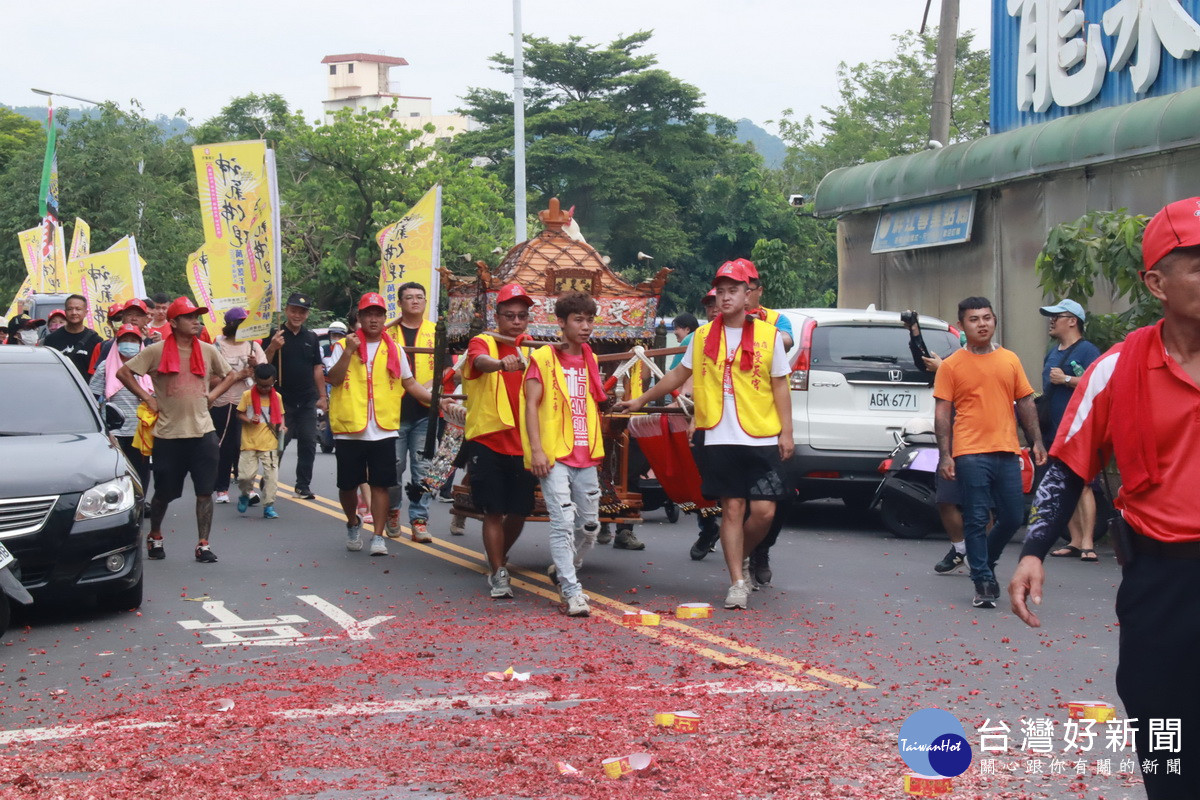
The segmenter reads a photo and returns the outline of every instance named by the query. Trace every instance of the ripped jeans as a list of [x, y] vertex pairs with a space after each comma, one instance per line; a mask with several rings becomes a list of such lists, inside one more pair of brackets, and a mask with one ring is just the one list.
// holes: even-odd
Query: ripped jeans
[[583, 592], [582, 587], [576, 576], [576, 565], [582, 562], [582, 555], [594, 545], [599, 531], [599, 513], [600, 493], [597, 468], [593, 467], [571, 467], [555, 461], [547, 476], [539, 482], [550, 520], [549, 544], [562, 594], [565, 599]]

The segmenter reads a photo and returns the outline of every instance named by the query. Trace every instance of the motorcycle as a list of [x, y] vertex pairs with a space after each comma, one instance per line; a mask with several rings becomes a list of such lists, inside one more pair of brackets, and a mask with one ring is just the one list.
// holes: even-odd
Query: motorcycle
[[871, 505], [878, 506], [882, 522], [889, 532], [901, 539], [921, 539], [932, 533], [943, 530], [936, 503], [936, 478], [939, 462], [939, 454], [932, 420], [925, 418], [915, 418], [906, 422], [901, 431], [894, 433], [896, 446], [888, 457], [880, 463], [878, 470], [883, 476]]
[[29, 606], [34, 600], [11, 569], [16, 562], [15, 558], [1, 542], [0, 545], [0, 635], [5, 634], [11, 618], [11, 602], [14, 601]]

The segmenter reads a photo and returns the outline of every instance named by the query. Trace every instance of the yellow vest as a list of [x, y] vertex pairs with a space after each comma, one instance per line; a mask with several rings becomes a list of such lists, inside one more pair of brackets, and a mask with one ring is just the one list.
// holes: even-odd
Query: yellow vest
[[[430, 383], [434, 376], [434, 354], [413, 354], [412, 359], [414, 377], [418, 383], [425, 385]], [[423, 319], [415, 337], [414, 346], [424, 348], [433, 348], [435, 343], [436, 324], [426, 319]], [[396, 341], [398, 346], [404, 346], [404, 336], [401, 323], [397, 322], [394, 327], [396, 333], [393, 337]], [[402, 386], [399, 391], [402, 398], [405, 393]]]
[[[515, 428], [517, 424], [509, 401], [505, 382], [501, 372], [478, 372], [468, 365], [463, 368], [463, 388], [466, 394], [466, 420], [464, 439], [471, 440], [492, 433]], [[499, 359], [498, 345], [492, 336], [483, 334], [477, 337], [487, 345], [489, 357]]]
[[[537, 364], [542, 379], [543, 393], [538, 411], [539, 428], [542, 446], [548, 459], [552, 463], [569, 455], [574, 448], [574, 433], [565, 373], [552, 345], [546, 345], [534, 351], [530, 361]], [[594, 460], [603, 457], [604, 451], [597, 405], [589, 384], [586, 388], [586, 422], [588, 430], [589, 454]], [[526, 397], [522, 391], [520, 407], [521, 432], [525, 466], [531, 467], [531, 449], [525, 421]]]
[[[778, 435], [783, 427], [775, 405], [770, 376], [777, 329], [767, 322], [752, 318], [753, 326], [754, 355], [752, 369], [746, 372], [739, 367], [741, 347], [735, 352], [731, 372], [737, 420], [742, 429], [751, 437], [768, 437]], [[723, 376], [726, 357], [726, 345], [723, 321], [719, 318], [713, 323], [708, 323], [698, 328], [692, 340], [693, 382], [693, 397], [695, 405], [695, 422], [698, 429], [711, 430], [720, 422], [724, 411]], [[704, 355], [704, 343], [714, 323], [720, 327], [720, 343], [715, 363]]]
[[[357, 434], [366, 430], [368, 423], [367, 415], [368, 403], [373, 400], [375, 421], [381, 429], [392, 431], [399, 429], [402, 392], [401, 379], [392, 377], [387, 368], [387, 346], [381, 339], [375, 353], [371, 372], [372, 380], [368, 385], [366, 366], [356, 354], [352, 356], [344, 382], [332, 388], [330, 407], [330, 427], [334, 434]], [[399, 357], [405, 357], [402, 350]]]
[[761, 308], [761, 310], [764, 314], [764, 321], [775, 327], [780, 316], [780, 312], [776, 310], [765, 308]]

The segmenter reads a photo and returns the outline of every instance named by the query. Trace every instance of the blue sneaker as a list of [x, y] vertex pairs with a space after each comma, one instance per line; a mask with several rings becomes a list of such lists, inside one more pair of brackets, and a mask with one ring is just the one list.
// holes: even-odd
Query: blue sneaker
[[245, 513], [248, 509], [250, 504], [250, 500], [249, 496], [245, 494], [240, 494], [237, 504], [237, 509], [239, 513]]
[[279, 515], [274, 508], [273, 504], [269, 504], [264, 506], [263, 513], [263, 517], [267, 519], [275, 519], [279, 518]]

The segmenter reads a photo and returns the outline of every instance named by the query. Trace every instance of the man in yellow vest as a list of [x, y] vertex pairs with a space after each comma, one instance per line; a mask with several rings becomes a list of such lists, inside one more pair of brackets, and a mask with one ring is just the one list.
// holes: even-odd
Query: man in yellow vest
[[[386, 529], [389, 536], [398, 539], [400, 532], [400, 511], [404, 492], [400, 485], [407, 465], [411, 464], [410, 483], [419, 486], [428, 469], [428, 462], [423, 456], [429, 421], [428, 399], [423, 401], [411, 394], [402, 391], [400, 427], [395, 441], [397, 485], [390, 490]], [[393, 329], [397, 343], [407, 347], [433, 348], [435, 339], [435, 323], [425, 318], [427, 304], [425, 288], [420, 283], [408, 282], [398, 287], [401, 316]], [[432, 541], [427, 528], [428, 510], [432, 495], [421, 491], [417, 500], [410, 500], [408, 513], [412, 539], [424, 543]], [[407, 359], [417, 383], [427, 388], [431, 388], [434, 370], [434, 356], [430, 354], [410, 354]]]
[[330, 407], [330, 425], [336, 441], [337, 481], [340, 502], [346, 517], [346, 548], [352, 551], [362, 550], [361, 519], [357, 513], [357, 488], [365, 482], [370, 486], [374, 533], [370, 545], [371, 556], [387, 555], [384, 528], [391, 488], [397, 486], [396, 441], [401, 424], [401, 398], [407, 393], [427, 404], [431, 399], [430, 391], [415, 380], [408, 361], [395, 341], [385, 331], [386, 303], [380, 294], [372, 292], [363, 295], [358, 304], [359, 331], [347, 335], [333, 350], [334, 363], [325, 379], [333, 386]]
[[[787, 486], [785, 475], [785, 490], [776, 507], [776, 514], [767, 535], [749, 555], [750, 578], [753, 588], [770, 585], [773, 576], [769, 560], [770, 549], [775, 545], [791, 505], [791, 499], [794, 493], [793, 487]], [[785, 349], [790, 349], [794, 341], [792, 324], [788, 317], [773, 309], [766, 308], [761, 305], [763, 286], [756, 267], [750, 260], [739, 259], [734, 262], [745, 265], [749, 278], [748, 313], [776, 327], [781, 333]]]
[[[524, 364], [516, 346], [499, 342], [490, 335], [480, 334], [469, 341], [463, 373], [463, 387], [467, 397], [463, 452], [469, 471], [473, 505], [483, 516], [483, 543], [490, 567], [489, 588], [492, 599], [513, 598], [509, 574], [505, 566], [507, 554], [522, 532], [525, 519], [533, 509], [536, 478], [526, 469], [519, 425]], [[533, 300], [519, 284], [508, 284], [501, 288], [496, 301], [495, 320], [498, 333], [515, 339], [525, 333]]]
[[580, 291], [564, 292], [556, 301], [555, 312], [561, 331], [562, 344], [544, 346], [533, 352], [525, 377], [522, 414], [522, 438], [526, 465], [539, 480], [550, 520], [550, 548], [560, 592], [569, 616], [590, 616], [589, 602], [575, 574], [585, 551], [594, 545], [599, 531], [600, 487], [596, 468], [604, 456], [598, 405], [606, 399], [595, 356], [588, 344], [598, 306], [593, 298]]
[[698, 328], [683, 361], [645, 394], [616, 406], [616, 410], [635, 411], [681, 386], [693, 374], [696, 428], [706, 433], [699, 460], [704, 497], [718, 499], [723, 510], [720, 538], [731, 581], [725, 601], [725, 608], [747, 608], [751, 586], [744, 572], [743, 559], [764, 539], [775, 515], [776, 501], [784, 492], [781, 462], [790, 458], [794, 449], [787, 359], [780, 332], [773, 326], [746, 314], [750, 278], [744, 265], [726, 261], [713, 279], [721, 318]]

